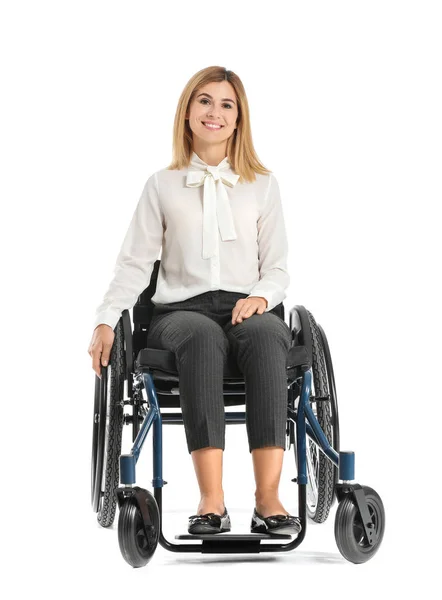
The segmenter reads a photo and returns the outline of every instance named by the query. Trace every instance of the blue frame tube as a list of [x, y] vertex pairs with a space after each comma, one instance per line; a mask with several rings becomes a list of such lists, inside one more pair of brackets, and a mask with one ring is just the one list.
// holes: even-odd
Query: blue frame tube
[[162, 470], [162, 420], [155, 388], [151, 374], [147, 372], [142, 372], [143, 383], [149, 400], [149, 409], [138, 432], [133, 444], [130, 455], [120, 455], [120, 480], [122, 484], [135, 484], [135, 465], [139, 458], [142, 446], [153, 422], [153, 471], [154, 477], [152, 483], [152, 487], [163, 487]]
[[[142, 377], [150, 406], [135, 440], [130, 455], [120, 456], [121, 476], [121, 484], [134, 483], [135, 465], [139, 458], [142, 446], [153, 422], [153, 487], [163, 487], [164, 483], [162, 476], [162, 419], [153, 379], [150, 373], [142, 371]], [[304, 371], [302, 387], [296, 420], [297, 434], [298, 484], [307, 484], [306, 439], [308, 434], [334, 464], [339, 467], [339, 455], [331, 446], [326, 437], [309, 404], [309, 399], [311, 394], [312, 370]], [[245, 412], [237, 412], [233, 418], [243, 417], [245, 421]]]
[[331, 461], [337, 466], [339, 465], [339, 454], [332, 448], [325, 435], [309, 404], [309, 399], [311, 394], [312, 370], [310, 369], [304, 373], [302, 387], [296, 420], [297, 430], [298, 477], [298, 484], [307, 484], [306, 445], [306, 432], [313, 433], [311, 436], [313, 440], [322, 450]]

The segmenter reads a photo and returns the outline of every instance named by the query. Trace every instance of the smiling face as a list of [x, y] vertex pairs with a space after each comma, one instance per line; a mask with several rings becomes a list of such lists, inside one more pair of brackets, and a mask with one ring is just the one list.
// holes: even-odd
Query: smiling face
[[206, 147], [209, 145], [227, 144], [227, 140], [234, 132], [238, 115], [238, 110], [237, 99], [232, 85], [227, 81], [220, 82], [212, 82], [201, 87], [196, 93], [194, 98], [189, 107], [189, 111], [187, 117], [189, 120], [189, 125], [193, 133], [193, 139], [198, 145]]

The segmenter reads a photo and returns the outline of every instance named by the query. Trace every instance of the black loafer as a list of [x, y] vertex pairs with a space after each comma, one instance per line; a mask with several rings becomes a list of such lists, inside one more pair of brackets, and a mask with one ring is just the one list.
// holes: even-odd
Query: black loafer
[[193, 515], [189, 517], [188, 532], [191, 534], [220, 533], [232, 530], [231, 527], [230, 517], [226, 508], [222, 516], [215, 513], [207, 513], [200, 515]]
[[267, 517], [264, 517], [256, 511], [256, 507], [255, 507], [251, 522], [251, 533], [265, 533], [269, 534], [276, 533], [281, 534], [298, 535], [302, 529], [301, 523], [299, 518], [295, 516], [278, 514]]

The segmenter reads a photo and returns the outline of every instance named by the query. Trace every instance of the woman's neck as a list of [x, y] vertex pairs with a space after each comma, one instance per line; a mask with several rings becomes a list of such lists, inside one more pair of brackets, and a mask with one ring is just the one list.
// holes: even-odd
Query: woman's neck
[[194, 144], [193, 150], [200, 158], [203, 161], [207, 164], [211, 166], [217, 166], [226, 156], [226, 145], [216, 145], [201, 147], [197, 144]]

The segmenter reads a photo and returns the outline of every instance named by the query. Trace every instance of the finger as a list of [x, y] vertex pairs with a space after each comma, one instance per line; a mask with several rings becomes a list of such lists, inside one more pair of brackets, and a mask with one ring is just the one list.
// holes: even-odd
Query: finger
[[241, 309], [241, 310], [236, 318], [236, 322], [242, 322], [244, 317], [245, 318], [246, 318], [247, 312], [247, 310]]
[[251, 306], [250, 306], [245, 309], [245, 310], [243, 309], [238, 320], [242, 323], [243, 319], [247, 318], [253, 313], [255, 309]]
[[232, 311], [232, 322], [236, 319], [238, 315], [242, 310], [244, 308], [244, 304], [246, 301], [246, 299], [239, 299]]
[[234, 312], [232, 320], [232, 324], [234, 324], [239, 321], [242, 317], [241, 317], [243, 308], [235, 311]]
[[244, 319], [246, 319], [250, 317], [257, 312], [260, 308], [259, 306], [255, 304], [250, 304], [246, 309], [241, 311], [241, 317], [240, 322]]
[[92, 365], [93, 369], [98, 376], [101, 377], [101, 370], [100, 361], [101, 351], [99, 350], [95, 350], [92, 355], [93, 360], [93, 364]]
[[247, 302], [247, 306], [245, 307], [246, 299], [240, 299], [237, 304], [237, 306], [233, 309], [232, 314], [232, 324], [235, 324], [235, 322], [242, 322], [243, 318], [246, 318], [246, 314], [249, 310], [253, 313], [255, 309], [253, 303]]
[[103, 346], [103, 351], [101, 357], [101, 362], [103, 366], [107, 366], [109, 364], [112, 345], [113, 344], [108, 344], [104, 343]]

